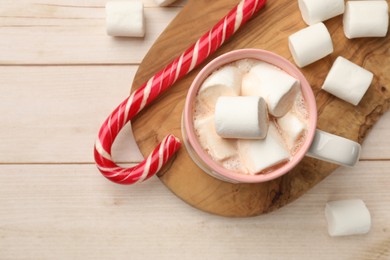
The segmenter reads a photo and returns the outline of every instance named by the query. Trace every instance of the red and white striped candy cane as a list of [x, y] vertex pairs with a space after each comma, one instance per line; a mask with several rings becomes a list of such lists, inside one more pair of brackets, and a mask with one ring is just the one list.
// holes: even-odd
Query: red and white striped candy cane
[[266, 0], [243, 0], [235, 7], [208, 32], [203, 35], [200, 39], [183, 53], [136, 90], [117, 107], [105, 121], [100, 129], [94, 149], [95, 160], [98, 168], [104, 176], [115, 183], [124, 184], [132, 184], [136, 182], [141, 182], [149, 178], [158, 172], [162, 167], [175, 153], [179, 149], [181, 144], [179, 140], [172, 135], [166, 136], [162, 141], [144, 161], [134, 167], [128, 168], [122, 168], [114, 163], [111, 156], [111, 147], [116, 137], [123, 127], [147, 105], [157, 98], [160, 94], [171, 86], [178, 80], [187, 74], [214, 52], [242, 26], [246, 22], [265, 5]]

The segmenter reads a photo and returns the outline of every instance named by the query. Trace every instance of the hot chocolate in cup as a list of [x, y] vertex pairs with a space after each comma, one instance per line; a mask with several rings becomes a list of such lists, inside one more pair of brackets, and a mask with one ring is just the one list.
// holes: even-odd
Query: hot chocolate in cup
[[[220, 56], [213, 60], [202, 69], [194, 80], [187, 95], [183, 115], [182, 126], [182, 130], [185, 146], [190, 156], [197, 165], [204, 171], [210, 175], [221, 180], [233, 183], [256, 183], [268, 181], [279, 177], [287, 173], [293, 168], [303, 159], [305, 155], [338, 164], [347, 166], [351, 166], [355, 165], [359, 158], [360, 150], [360, 145], [354, 141], [316, 129], [317, 117], [317, 112], [316, 101], [310, 85], [298, 68], [284, 58], [274, 53], [268, 51], [257, 49], [242, 49], [230, 52]], [[305, 131], [304, 138], [301, 138], [298, 149], [291, 153], [287, 161], [269, 168], [265, 171], [259, 172], [255, 174], [230, 169], [214, 158], [210, 154], [201, 144], [198, 129], [194, 125], [194, 118], [198, 109], [197, 104], [199, 90], [207, 79], [215, 72], [227, 65], [236, 64], [242, 60], [247, 60], [272, 65], [294, 78], [299, 82], [300, 96], [305, 108]], [[227, 154], [231, 151], [227, 150], [222, 152], [222, 154]], [[275, 129], [271, 125], [270, 130]], [[290, 122], [286, 120], [287, 124]]]

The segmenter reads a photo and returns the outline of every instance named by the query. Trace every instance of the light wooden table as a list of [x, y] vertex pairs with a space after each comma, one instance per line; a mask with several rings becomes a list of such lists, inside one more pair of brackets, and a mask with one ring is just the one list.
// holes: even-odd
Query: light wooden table
[[[153, 0], [144, 0], [147, 23], [147, 36], [143, 39], [112, 39], [105, 34], [104, 8], [105, 0], [0, 0], [0, 254], [0, 259], [171, 259], [175, 257], [182, 259], [390, 259], [390, 113], [385, 114], [369, 135], [364, 144], [361, 160], [354, 169], [340, 168], [324, 181], [295, 202], [271, 214], [245, 219], [230, 219], [206, 214], [189, 206], [176, 197], [155, 177], [143, 184], [134, 186], [122, 186], [111, 183], [102, 177], [94, 165], [92, 147], [101, 123], [116, 105], [129, 94], [131, 83], [138, 65], [155, 39], [181, 9], [185, 1], [168, 8], [155, 7]], [[328, 237], [323, 211], [326, 201], [361, 197], [372, 213], [373, 228], [368, 235], [335, 238]], [[128, 127], [115, 145], [114, 157], [126, 165], [142, 159], [131, 136], [131, 131]]]

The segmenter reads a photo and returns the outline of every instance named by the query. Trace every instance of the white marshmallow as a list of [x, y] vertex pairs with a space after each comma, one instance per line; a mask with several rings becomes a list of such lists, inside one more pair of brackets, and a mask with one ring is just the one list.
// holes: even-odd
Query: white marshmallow
[[367, 208], [365, 204], [362, 200], [358, 199], [352, 200], [347, 200], [328, 202], [325, 208], [325, 214], [328, 224], [328, 231], [330, 236], [342, 236], [360, 234], [364, 234], [369, 232], [371, 225], [371, 218], [370, 213]]
[[237, 61], [236, 60], [235, 64], [241, 71], [243, 73], [248, 73], [253, 66], [258, 63], [258, 61], [253, 59], [241, 59]]
[[277, 123], [280, 128], [284, 134], [285, 139], [287, 143], [288, 148], [291, 150], [299, 139], [301, 137], [302, 137], [305, 131], [305, 125], [297, 115], [290, 111], [286, 115], [282, 117], [277, 119]]
[[302, 17], [306, 24], [311, 25], [324, 21], [341, 14], [344, 13], [344, 0], [299, 0], [298, 2]]
[[177, 0], [155, 0], [156, 3], [160, 6], [167, 6], [175, 2]]
[[265, 139], [261, 140], [250, 140], [238, 139], [238, 145], [239, 155], [242, 162], [248, 173], [252, 175], [260, 173], [272, 167], [288, 161], [290, 157], [290, 155], [284, 144], [282, 139], [275, 126], [271, 123], [269, 126], [268, 133]]
[[249, 96], [245, 97], [241, 96], [235, 97], [229, 97], [226, 96], [218, 98], [215, 108], [215, 128], [218, 135], [225, 138], [259, 139], [263, 139], [267, 135], [268, 127], [268, 119], [267, 106], [265, 101], [263, 98], [255, 96]]
[[199, 141], [202, 147], [206, 149], [213, 158], [218, 161], [221, 161], [231, 157], [237, 154], [236, 141], [234, 140], [225, 139], [221, 137], [216, 133], [214, 125], [214, 116], [209, 117], [197, 120], [194, 120], [194, 126], [199, 135]]
[[237, 67], [231, 66], [225, 66], [212, 73], [203, 83], [199, 91], [198, 96], [199, 100], [212, 110], [214, 109], [218, 97], [223, 96], [236, 96], [240, 95], [240, 90], [242, 75], [241, 71]]
[[144, 37], [145, 33], [144, 13], [142, 1], [111, 1], [106, 3], [106, 26], [107, 34], [111, 36], [136, 37]]
[[387, 33], [388, 29], [389, 20], [388, 7], [388, 3], [385, 1], [348, 1], [346, 4], [346, 8], [345, 13], [343, 19], [343, 23], [345, 36], [350, 39], [354, 38], [367, 37], [385, 37]]
[[373, 77], [373, 73], [359, 66], [340, 56], [339, 56], [334, 63], [326, 78], [324, 83], [322, 89], [336, 96], [337, 97], [354, 105], [358, 104], [366, 92], [372, 81]]
[[332, 53], [333, 51], [333, 46], [331, 37], [327, 29], [323, 23], [317, 23], [301, 30], [289, 36], [288, 40], [289, 42], [289, 48], [295, 62], [300, 68], [304, 67]]
[[242, 81], [241, 94], [244, 96], [261, 96], [266, 100], [268, 107], [269, 113], [276, 117], [281, 117], [291, 109], [300, 86], [300, 84], [298, 80], [280, 69], [272, 65], [265, 62], [260, 62], [251, 68], [249, 73], [245, 74]]

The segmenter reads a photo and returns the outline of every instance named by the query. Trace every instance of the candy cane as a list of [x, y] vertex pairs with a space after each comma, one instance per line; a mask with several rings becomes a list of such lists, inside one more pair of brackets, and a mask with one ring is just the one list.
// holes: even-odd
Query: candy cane
[[124, 168], [120, 167], [113, 162], [111, 155], [111, 148], [114, 141], [118, 134], [124, 126], [146, 106], [156, 99], [159, 95], [192, 70], [209, 56], [213, 53], [259, 10], [265, 5], [266, 0], [243, 0], [235, 7], [208, 32], [203, 35], [200, 39], [183, 53], [136, 90], [117, 107], [105, 121], [100, 129], [94, 149], [95, 160], [98, 168], [103, 175], [110, 180], [116, 183], [123, 184], [131, 184], [144, 181], [157, 173], [176, 152], [181, 146], [180, 140], [172, 135], [166, 136], [162, 141], [142, 163], [130, 168]]

